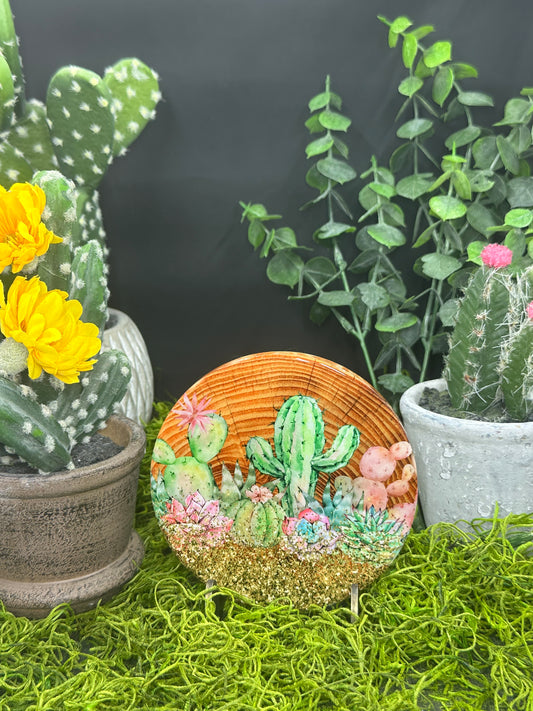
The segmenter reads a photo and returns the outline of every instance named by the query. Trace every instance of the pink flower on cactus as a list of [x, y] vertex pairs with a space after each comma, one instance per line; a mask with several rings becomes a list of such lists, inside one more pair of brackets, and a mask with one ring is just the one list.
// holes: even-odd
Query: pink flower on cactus
[[172, 501], [166, 503], [166, 507], [168, 511], [168, 513], [162, 516], [162, 521], [163, 520], [169, 523], [180, 523], [188, 519], [187, 513], [182, 503], [175, 499], [172, 499]]
[[206, 409], [210, 401], [208, 398], [202, 398], [198, 403], [196, 393], [194, 393], [191, 401], [186, 394], [183, 397], [183, 406], [178, 409], [174, 408], [170, 411], [179, 418], [181, 426], [188, 425], [192, 433], [196, 427], [200, 428], [202, 432], [206, 432], [206, 427], [210, 421], [210, 415], [214, 414], [216, 410], [210, 409]]
[[526, 310], [529, 319], [533, 320], [533, 301], [531, 301], [528, 305]]
[[255, 503], [264, 503], [272, 498], [273, 496], [272, 492], [268, 488], [261, 486], [253, 485], [250, 489], [246, 491], [246, 496], [251, 499]]
[[299, 520], [304, 519], [312, 524], [319, 522], [323, 523], [328, 530], [330, 526], [329, 518], [324, 515], [316, 512], [309, 508], [307, 508], [299, 512], [298, 517]]
[[481, 252], [481, 259], [485, 265], [494, 268], [505, 267], [511, 264], [513, 254], [511, 249], [501, 244], [488, 244]]

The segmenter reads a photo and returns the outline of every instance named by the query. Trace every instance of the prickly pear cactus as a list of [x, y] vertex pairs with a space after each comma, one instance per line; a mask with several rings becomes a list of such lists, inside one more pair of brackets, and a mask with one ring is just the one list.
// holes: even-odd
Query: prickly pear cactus
[[274, 428], [274, 454], [269, 443], [261, 437], [252, 437], [246, 447], [246, 453], [253, 465], [262, 472], [278, 479], [280, 488], [288, 492], [283, 501], [288, 515], [293, 516], [295, 512], [295, 503], [300, 497], [302, 493], [313, 496], [320, 471], [330, 474], [347, 464], [359, 444], [359, 431], [353, 425], [345, 425], [340, 428], [331, 447], [327, 452], [323, 452], [325, 442], [323, 417], [315, 399], [305, 396], [295, 395], [284, 402], [278, 413]]

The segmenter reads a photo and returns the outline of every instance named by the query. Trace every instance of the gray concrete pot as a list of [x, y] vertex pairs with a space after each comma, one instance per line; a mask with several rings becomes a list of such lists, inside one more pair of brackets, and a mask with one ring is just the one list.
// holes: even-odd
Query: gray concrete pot
[[446, 389], [445, 381], [441, 379], [414, 385], [403, 394], [400, 405], [404, 426], [413, 449], [417, 470], [420, 501], [426, 524], [430, 525], [441, 521], [452, 522], [492, 516], [498, 502], [500, 518], [512, 513], [528, 513], [533, 511], [533, 422], [519, 423], [494, 423], [461, 419], [438, 414], [420, 407], [418, 403], [425, 387], [430, 387], [442, 390]]
[[109, 598], [134, 575], [143, 558], [144, 548], [141, 539], [133, 529], [139, 467], [145, 448], [145, 433], [140, 425], [122, 416], [112, 416], [102, 433], [124, 448], [119, 454], [96, 464], [49, 475], [12, 475], [0, 471], [0, 598], [8, 610], [15, 614], [34, 618], [43, 617], [58, 604], [68, 602], [76, 612], [84, 611]]
[[110, 308], [109, 313], [110, 326], [104, 330], [102, 341], [102, 350], [118, 349], [125, 353], [129, 359], [132, 367], [132, 376], [125, 396], [119, 406], [118, 412], [139, 423], [150, 421], [154, 399], [154, 378], [150, 359], [145, 342], [138, 328], [132, 319], [126, 314], [119, 310]]

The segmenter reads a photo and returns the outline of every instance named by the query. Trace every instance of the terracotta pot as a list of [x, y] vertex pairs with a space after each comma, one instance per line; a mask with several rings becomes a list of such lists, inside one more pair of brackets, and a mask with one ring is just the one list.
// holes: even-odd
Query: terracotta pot
[[109, 598], [134, 575], [143, 558], [144, 548], [141, 539], [133, 529], [139, 467], [145, 448], [145, 433], [140, 425], [122, 416], [112, 416], [101, 433], [124, 448], [117, 455], [92, 465], [48, 475], [13, 475], [0, 471], [0, 517], [2, 533], [0, 540], [0, 598], [7, 609], [15, 614], [34, 618], [46, 616], [51, 609], [60, 603], [69, 602], [76, 612], [84, 611]]
[[405, 428], [412, 445], [418, 471], [420, 500], [426, 525], [442, 522], [470, 521], [476, 518], [493, 516], [497, 502], [499, 516], [503, 517], [511, 513], [527, 513], [533, 511], [533, 422], [513, 423], [496, 423], [456, 418], [430, 411], [420, 406], [419, 401], [425, 388], [430, 387], [441, 391], [446, 388], [445, 380], [441, 379], [424, 382], [413, 386], [402, 395], [400, 406]]
[[153, 406], [154, 394], [154, 383], [153, 372], [146, 344], [137, 326], [128, 315], [118, 310], [110, 308], [109, 313], [110, 327], [105, 329], [103, 336], [103, 350], [118, 349], [124, 352], [128, 357], [132, 366], [132, 377], [125, 396], [118, 409], [119, 413], [139, 423], [150, 421]]

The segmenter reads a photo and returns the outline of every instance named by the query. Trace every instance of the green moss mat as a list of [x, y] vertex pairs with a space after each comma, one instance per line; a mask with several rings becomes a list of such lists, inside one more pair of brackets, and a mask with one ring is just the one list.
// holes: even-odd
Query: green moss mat
[[[31, 621], [0, 611], [0, 711], [177, 710], [245, 710], [307, 711], [326, 709], [376, 711], [420, 709], [466, 711], [496, 710], [533, 710], [533, 562], [525, 527], [533, 524], [531, 515], [494, 521], [492, 530], [481, 537], [465, 534], [454, 526], [442, 525], [410, 535], [395, 565], [360, 597], [361, 616], [352, 624], [348, 607], [302, 613], [282, 601], [263, 608], [224, 591], [224, 620], [219, 620], [202, 584], [184, 570], [165, 544], [150, 506], [147, 462], [140, 483], [137, 526], [148, 550], [140, 572], [112, 601], [78, 616], [62, 605], [43, 620]], [[158, 423], [151, 423], [151, 435], [159, 429]]]

